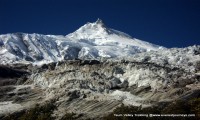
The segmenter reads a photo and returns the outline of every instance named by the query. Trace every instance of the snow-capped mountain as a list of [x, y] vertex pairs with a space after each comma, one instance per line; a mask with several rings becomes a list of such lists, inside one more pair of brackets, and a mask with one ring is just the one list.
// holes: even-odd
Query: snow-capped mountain
[[59, 120], [67, 113], [74, 113], [82, 119], [92, 118], [93, 119], [100, 119], [121, 105], [149, 107], [158, 106], [161, 108], [176, 100], [183, 100], [187, 101], [200, 96], [200, 45], [196, 45], [183, 48], [171, 48], [169, 49], [136, 39], [122, 32], [107, 27], [99, 18], [95, 23], [88, 23], [81, 27], [76, 31], [65, 36], [59, 35], [47, 35], [19, 33], [0, 35], [0, 120], [9, 114], [18, 115], [31, 108], [36, 104], [45, 105], [49, 101], [57, 107], [53, 110], [52, 116]]
[[69, 59], [73, 59], [77, 58], [82, 59], [88, 59], [109, 58], [114, 58], [131, 56], [135, 54], [135, 53], [139, 53], [149, 51], [156, 51], [163, 47], [159, 46], [143, 41], [134, 38], [122, 32], [108, 28], [99, 18], [96, 22], [92, 23], [88, 23], [81, 27], [76, 31], [65, 36], [59, 35], [49, 35], [35, 34], [17, 33], [0, 35], [0, 64], [13, 63], [29, 63], [40, 64], [59, 61]]

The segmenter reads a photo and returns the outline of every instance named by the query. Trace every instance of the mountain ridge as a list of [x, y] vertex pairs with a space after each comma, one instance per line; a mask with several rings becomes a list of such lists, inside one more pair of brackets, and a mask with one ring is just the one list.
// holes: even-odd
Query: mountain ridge
[[6, 34], [0, 35], [0, 60], [1, 60], [0, 64], [15, 63], [28, 63], [41, 64], [60, 61], [63, 60], [74, 59], [78, 58], [79, 59], [98, 59], [102, 57], [105, 58], [116, 58], [128, 56], [132, 56], [134, 54], [148, 51], [153, 50], [155, 51], [165, 47], [163, 47], [152, 44], [132, 37], [125, 33], [107, 27], [100, 18], [96, 22], [92, 23], [88, 23], [84, 25], [78, 29], [76, 31], [65, 36], [59, 35], [46, 35], [34, 33], [33, 34], [19, 33]]

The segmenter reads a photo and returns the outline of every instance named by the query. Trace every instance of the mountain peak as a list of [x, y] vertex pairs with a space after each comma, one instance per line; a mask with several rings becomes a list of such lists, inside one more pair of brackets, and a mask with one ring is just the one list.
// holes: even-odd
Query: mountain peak
[[97, 36], [101, 35], [100, 36], [107, 34], [109, 33], [107, 32], [109, 32], [107, 27], [105, 25], [102, 20], [98, 18], [96, 22], [91, 23], [89, 22], [86, 24], [80, 27], [79, 29], [72, 33], [66, 36], [76, 36], [76, 37], [78, 36], [82, 39], [86, 39], [91, 37], [92, 35], [93, 37], [97, 35]]
[[95, 21], [97, 22], [91, 23], [95, 26], [96, 25], [100, 27], [101, 28], [106, 29], [107, 28], [102, 19], [99, 18]]
[[104, 24], [102, 20], [101, 20], [99, 17], [95, 23], [98, 24]]
[[112, 35], [111, 34], [123, 37], [130, 38], [132, 37], [127, 34], [113, 29], [107, 27], [104, 23], [102, 19], [98, 18], [95, 22], [89, 22], [86, 24], [80, 27], [79, 29], [72, 33], [67, 35], [67, 36], [71, 38], [72, 37], [76, 37], [76, 39], [92, 39], [99, 38], [99, 36], [104, 37], [108, 35]]

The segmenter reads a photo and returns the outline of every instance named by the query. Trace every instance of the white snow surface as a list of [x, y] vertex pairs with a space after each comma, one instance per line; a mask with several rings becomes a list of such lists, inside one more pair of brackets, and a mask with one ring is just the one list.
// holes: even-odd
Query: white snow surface
[[106, 27], [102, 21], [99, 18], [96, 22], [92, 23], [88, 23], [81, 27], [76, 31], [65, 36], [59, 35], [45, 35], [33, 33], [34, 34], [18, 33], [6, 34], [0, 35], [0, 64], [24, 63], [28, 64], [29, 63], [37, 64], [38, 65], [46, 63], [55, 62], [69, 59], [73, 59], [77, 58], [82, 59], [87, 59], [110, 58], [119, 58], [131, 56], [138, 53], [149, 51], [156, 51], [165, 48], [150, 43], [133, 38], [126, 34], [122, 32]]

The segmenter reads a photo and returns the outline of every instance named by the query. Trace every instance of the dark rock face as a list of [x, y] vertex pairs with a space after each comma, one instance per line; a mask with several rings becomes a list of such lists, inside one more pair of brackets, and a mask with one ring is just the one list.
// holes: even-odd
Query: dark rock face
[[1, 90], [0, 88], [1, 94], [2, 95], [6, 94], [5, 93], [5, 89], [8, 93], [7, 89], [8, 90], [13, 90], [13, 85], [22, 84], [27, 80], [27, 77], [25, 77], [29, 74], [28, 72], [23, 70], [24, 69], [20, 70], [19, 69], [18, 67], [17, 69], [12, 67], [13, 66], [8, 67], [10, 66], [6, 67], [8, 66], [0, 66], [0, 84]]
[[124, 74], [125, 73], [122, 68], [116, 67], [113, 69], [113, 73], [118, 74]]
[[23, 76], [25, 74], [27, 74], [27, 72], [19, 70], [17, 70], [4, 66], [0, 66], [0, 77], [5, 78], [17, 78]]
[[92, 65], [99, 64], [101, 63], [97, 60], [81, 60], [81, 64], [79, 65]]

